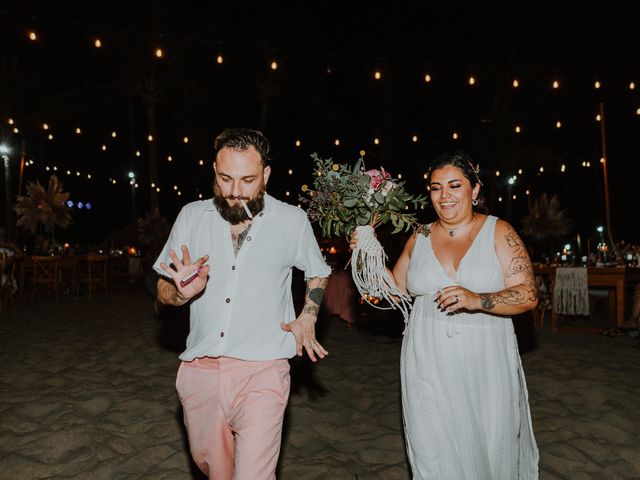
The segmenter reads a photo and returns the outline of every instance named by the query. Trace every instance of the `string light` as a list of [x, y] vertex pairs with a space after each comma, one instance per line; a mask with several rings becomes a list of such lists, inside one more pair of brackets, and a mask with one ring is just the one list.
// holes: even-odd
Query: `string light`
[[140, 157], [141, 156], [141, 152], [140, 151], [136, 151], [135, 154], [136, 157]]
[[204, 162], [201, 158], [198, 163], [200, 166], [204, 165]]
[[223, 57], [222, 55], [218, 55], [216, 59], [216, 61], [218, 64], [222, 64], [224, 61]]
[[276, 70], [278, 69], [278, 65], [276, 61], [274, 60], [273, 60], [270, 65], [270, 68], [275, 71]]
[[594, 88], [596, 89], [600, 89], [601, 88], [601, 84], [600, 82], [596, 80], [594, 84]]
[[516, 126], [515, 129], [515, 133], [521, 133], [521, 129], [520, 126]]
[[380, 142], [378, 138], [374, 138], [374, 143], [375, 145], [379, 145]]
[[14, 120], [11, 118], [8, 119], [8, 124], [11, 125], [15, 124], [14, 123]]
[[169, 162], [173, 162], [171, 161], [173, 160], [171, 155], [170, 154], [167, 158], [168, 163]]
[[94, 44], [95, 48], [100, 48], [102, 47], [102, 43], [100, 39], [98, 38], [97, 37], [94, 41]]
[[340, 144], [340, 139], [335, 139], [334, 144], [337, 146], [341, 145]]
[[596, 121], [599, 122], [601, 121], [601, 117], [600, 114], [597, 114], [596, 117]]
[[16, 127], [13, 128], [13, 133], [16, 134], [20, 133], [19, 132], [19, 129]]
[[562, 164], [561, 166], [561, 170], [560, 168], [561, 172], [563, 172], [564, 173], [566, 169], [566, 168], [565, 164]]
[[457, 140], [459, 137], [457, 132], [453, 132], [452, 137], [455, 140]]
[[426, 75], [425, 73], [424, 79], [425, 83], [429, 83], [433, 80], [432, 79], [431, 75], [427, 73]]
[[150, 133], [147, 138], [148, 141], [151, 142], [153, 141], [153, 137]]
[[519, 81], [516, 79], [514, 79], [512, 83], [512, 85], [514, 88], [518, 88], [519, 86]]
[[54, 137], [53, 134], [49, 134], [48, 137], [49, 140], [53, 140]]
[[117, 133], [116, 131], [112, 131], [111, 136], [113, 137], [111, 138], [115, 138], [117, 137]]
[[629, 84], [629, 88], [630, 90], [634, 90], [636, 86], [635, 83], [636, 82], [631, 81]]
[[43, 123], [42, 127], [44, 130], [48, 130], [49, 128], [48, 124], [47, 123]]
[[34, 31], [30, 31], [28, 34], [28, 36], [29, 40], [33, 41], [37, 41], [38, 38], [36, 32]]
[[374, 76], [374, 77], [376, 80], [380, 80], [381, 78], [381, 72], [379, 71], [375, 71]]
[[556, 124], [556, 128], [560, 129], [562, 127], [562, 123], [559, 121], [557, 121]]
[[475, 85], [476, 82], [475, 77], [471, 76], [470, 76], [468, 80], [468, 84], [471, 86]]
[[557, 80], [554, 80], [552, 84], [552, 88], [554, 89], [558, 89], [560, 84], [559, 83]]
[[79, 135], [83, 132], [82, 131], [81, 128], [77, 127], [75, 130], [75, 133]]
[[186, 135], [183, 139], [183, 143], [187, 144], [188, 142], [189, 144], [189, 139]]
[[417, 135], [413, 135], [412, 138], [412, 140], [415, 144], [418, 140], [418, 136]]
[[293, 170], [291, 169], [289, 169], [288, 172], [289, 175], [292, 175], [293, 174]]
[[498, 169], [495, 173], [496, 176], [500, 176], [500, 172]]
[[302, 146], [301, 145], [301, 141], [300, 140], [296, 140], [295, 142], [295, 146], [298, 147]]
[[163, 50], [161, 48], [157, 48], [155, 51], [155, 56], [158, 58], [162, 58], [164, 55]]

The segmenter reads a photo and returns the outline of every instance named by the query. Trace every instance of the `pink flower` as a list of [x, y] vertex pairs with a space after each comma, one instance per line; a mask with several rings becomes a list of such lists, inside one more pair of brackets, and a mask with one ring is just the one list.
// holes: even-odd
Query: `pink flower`
[[[391, 175], [382, 168], [380, 170], [374, 169], [369, 170], [363, 173], [370, 177], [369, 187], [374, 190], [377, 190], [379, 186], [387, 180], [391, 179]], [[391, 190], [394, 186], [392, 185], [387, 191]]]

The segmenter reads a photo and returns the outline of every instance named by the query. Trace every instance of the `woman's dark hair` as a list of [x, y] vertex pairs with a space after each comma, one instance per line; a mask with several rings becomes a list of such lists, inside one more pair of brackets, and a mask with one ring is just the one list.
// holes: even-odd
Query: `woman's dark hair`
[[270, 146], [269, 142], [263, 134], [257, 130], [245, 128], [237, 128], [233, 129], [226, 129], [216, 137], [214, 147], [217, 154], [222, 148], [227, 147], [237, 150], [245, 151], [250, 147], [254, 147], [261, 157], [263, 165], [266, 166], [270, 164], [270, 160], [269, 156]]
[[[433, 161], [429, 167], [427, 178], [427, 186], [431, 183], [432, 172], [441, 168], [448, 166], [452, 166], [461, 171], [465, 178], [469, 179], [472, 189], [477, 185], [483, 186], [479, 176], [479, 167], [474, 165], [471, 157], [467, 152], [457, 150], [444, 153], [440, 155]], [[473, 206], [474, 211], [479, 211], [486, 214], [485, 200], [481, 191], [476, 198], [478, 204]]]

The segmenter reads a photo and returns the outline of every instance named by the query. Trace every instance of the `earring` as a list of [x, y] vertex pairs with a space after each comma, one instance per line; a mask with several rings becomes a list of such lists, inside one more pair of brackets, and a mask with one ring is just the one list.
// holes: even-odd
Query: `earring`
[[476, 206], [480, 203], [479, 202], [475, 197], [472, 201], [472, 205], [475, 206]]

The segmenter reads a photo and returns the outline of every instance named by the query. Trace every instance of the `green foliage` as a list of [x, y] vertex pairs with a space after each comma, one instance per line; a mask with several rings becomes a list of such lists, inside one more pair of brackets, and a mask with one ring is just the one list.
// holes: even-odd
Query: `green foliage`
[[365, 170], [364, 160], [361, 156], [353, 166], [333, 163], [332, 159], [323, 159], [314, 153], [311, 158], [315, 161], [314, 182], [313, 190], [304, 185], [302, 189], [306, 196], [301, 196], [300, 200], [306, 205], [307, 214], [312, 221], [317, 221], [321, 228], [323, 237], [342, 236], [348, 238], [357, 226], [370, 225], [374, 227], [391, 222], [394, 228], [393, 233], [407, 231], [416, 224], [415, 210], [426, 204], [426, 196], [408, 194], [404, 188], [404, 182], [396, 182], [384, 168]]

